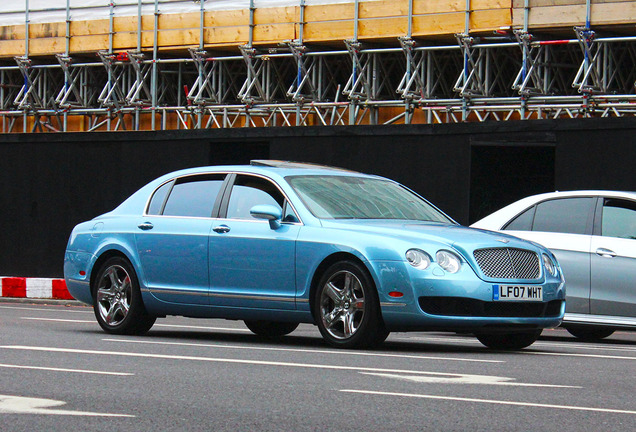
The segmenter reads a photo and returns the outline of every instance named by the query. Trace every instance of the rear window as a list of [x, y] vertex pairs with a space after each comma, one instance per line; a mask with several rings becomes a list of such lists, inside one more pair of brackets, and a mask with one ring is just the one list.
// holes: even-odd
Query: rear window
[[207, 175], [191, 176], [179, 179], [175, 183], [167, 200], [162, 214], [166, 216], [207, 217], [211, 217], [215, 202], [220, 191], [225, 177], [225, 174], [209, 174]]

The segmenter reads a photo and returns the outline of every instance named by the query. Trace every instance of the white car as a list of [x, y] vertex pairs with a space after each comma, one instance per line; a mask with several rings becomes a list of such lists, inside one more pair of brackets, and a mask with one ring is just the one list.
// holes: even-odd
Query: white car
[[503, 208], [473, 224], [471, 227], [503, 232], [542, 244], [551, 250], [557, 258], [566, 280], [566, 311], [562, 325], [572, 334], [582, 339], [596, 340], [609, 336], [617, 329], [627, 329], [636, 330], [636, 192], [600, 191], [570, 191], [540, 194], [522, 199]]

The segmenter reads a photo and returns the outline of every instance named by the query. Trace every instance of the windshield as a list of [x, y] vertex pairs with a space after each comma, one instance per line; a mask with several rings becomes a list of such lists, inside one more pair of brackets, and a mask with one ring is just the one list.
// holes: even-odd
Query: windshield
[[315, 216], [322, 219], [389, 219], [429, 221], [447, 223], [454, 223], [449, 218], [426, 201], [402, 186], [386, 179], [342, 176], [291, 176], [286, 179], [301, 198], [304, 203]]

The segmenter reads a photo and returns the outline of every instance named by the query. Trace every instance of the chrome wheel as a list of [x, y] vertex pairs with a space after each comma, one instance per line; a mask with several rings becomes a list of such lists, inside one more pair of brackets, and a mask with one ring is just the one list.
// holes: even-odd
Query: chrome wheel
[[346, 260], [334, 263], [323, 273], [314, 293], [312, 307], [314, 317], [321, 333], [326, 342], [333, 346], [341, 348], [364, 348], [375, 347], [384, 341], [389, 334], [382, 319], [378, 297], [373, 279], [364, 265], [358, 262]]
[[361, 282], [356, 275], [346, 269], [333, 274], [324, 285], [322, 291], [320, 299], [320, 318], [325, 329], [332, 337], [342, 340], [351, 338], [359, 329], [365, 315], [365, 293]]
[[92, 284], [93, 308], [97, 321], [104, 331], [115, 334], [142, 334], [147, 332], [155, 322], [156, 317], [148, 314], [143, 303], [138, 280], [134, 269], [128, 260], [122, 257], [112, 257], [101, 266]]
[[97, 303], [100, 316], [108, 326], [117, 326], [125, 320], [129, 312], [132, 299], [132, 289], [131, 278], [126, 269], [119, 265], [113, 265], [107, 268], [98, 284], [97, 293]]

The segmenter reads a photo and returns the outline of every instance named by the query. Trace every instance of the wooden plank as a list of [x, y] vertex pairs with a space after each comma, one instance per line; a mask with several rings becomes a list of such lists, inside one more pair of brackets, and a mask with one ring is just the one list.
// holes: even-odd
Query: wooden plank
[[205, 29], [205, 43], [214, 45], [227, 44], [229, 43], [238, 45], [247, 43], [249, 39], [249, 26], [228, 26], [226, 27], [214, 27]]
[[25, 53], [25, 40], [5, 40], [0, 42], [0, 58], [12, 58], [15, 56], [23, 56]]
[[291, 40], [296, 38], [296, 27], [294, 23], [285, 23], [281, 24], [258, 25], [254, 27], [254, 31], [253, 38], [255, 42], [281, 42], [285, 40]]
[[25, 25], [12, 25], [10, 26], [0, 26], [0, 40], [15, 40], [24, 39], [25, 35]]
[[205, 27], [222, 26], [241, 26], [245, 25], [249, 26], [249, 18], [250, 14], [248, 9], [219, 11], [205, 13]]
[[319, 5], [307, 6], [305, 9], [305, 20], [307, 24], [312, 23], [317, 23], [327, 21], [353, 20], [355, 15], [355, 6], [352, 2], [347, 4], [335, 4]]
[[66, 23], [40, 23], [30, 24], [29, 29], [30, 37], [35, 39], [36, 38], [63, 37], [66, 35]]
[[354, 33], [354, 25], [353, 20], [344, 20], [340, 21], [332, 21], [307, 23], [304, 28], [304, 37], [305, 41], [310, 42], [341, 40], [352, 38]]
[[101, 50], [108, 49], [108, 35], [90, 35], [88, 36], [82, 36], [72, 37], [70, 40], [70, 51], [75, 53], [82, 52], [95, 52]]
[[29, 44], [29, 56], [46, 55], [51, 55], [59, 53], [64, 53], [66, 49], [66, 37], [57, 37], [55, 38], [44, 38], [30, 39]]
[[490, 10], [483, 10], [475, 11], [470, 14], [469, 23], [470, 31], [479, 32], [502, 29], [503, 28], [509, 28], [512, 24], [512, 18], [509, 9], [492, 9]]
[[296, 23], [299, 19], [299, 8], [291, 6], [289, 7], [256, 8], [254, 15], [254, 23], [257, 25], [281, 23]]
[[158, 32], [158, 46], [198, 46], [200, 43], [200, 29], [196, 28], [191, 29], [163, 30]]
[[[539, 7], [531, 9], [529, 15], [529, 28], [561, 28], [585, 25], [586, 19], [586, 5], [564, 5], [562, 6], [553, 6]], [[631, 24], [636, 23], [636, 2], [624, 3], [617, 4], [611, 3], [592, 4], [591, 8], [590, 19], [592, 25], [610, 25]], [[521, 28], [524, 24], [524, 9], [513, 9], [513, 26]]]
[[361, 2], [359, 9], [359, 18], [363, 19], [368, 18], [377, 18], [405, 16], [408, 17], [409, 7], [408, 0], [401, 0], [389, 1], [383, 0], [384, 1]]
[[465, 14], [462, 12], [458, 12], [454, 13], [440, 14], [421, 15], [414, 18], [413, 23], [413, 35], [416, 36], [450, 35], [463, 32], [465, 25]]
[[[471, 10], [480, 10], [501, 9], [510, 9], [511, 5], [511, 0], [471, 0], [470, 6]], [[465, 8], [465, 0], [464, 2], [464, 10]]]
[[[578, 5], [586, 5], [586, 0], [530, 0], [529, 4], [531, 8], [540, 7], [555, 6]], [[590, 4], [621, 3], [632, 2], [635, 0], [592, 0]], [[512, 0], [512, 8], [524, 8], [524, 0]]]
[[394, 18], [374, 19], [360, 20], [359, 25], [359, 39], [366, 39], [384, 37], [395, 37], [407, 35], [408, 23], [408, 18], [404, 17], [392, 17]]
[[414, 0], [414, 14], [418, 15], [423, 14], [432, 14], [465, 11], [466, 1], [467, 0]]
[[85, 36], [92, 35], [109, 34], [109, 20], [87, 20], [85, 21], [71, 21], [70, 27], [71, 31], [71, 36]]
[[[137, 16], [125, 16], [123, 17], [114, 17], [113, 22], [113, 30], [117, 33], [122, 32], [126, 32], [137, 31], [138, 27], [138, 21]], [[142, 25], [144, 24], [144, 20], [142, 18]]]

